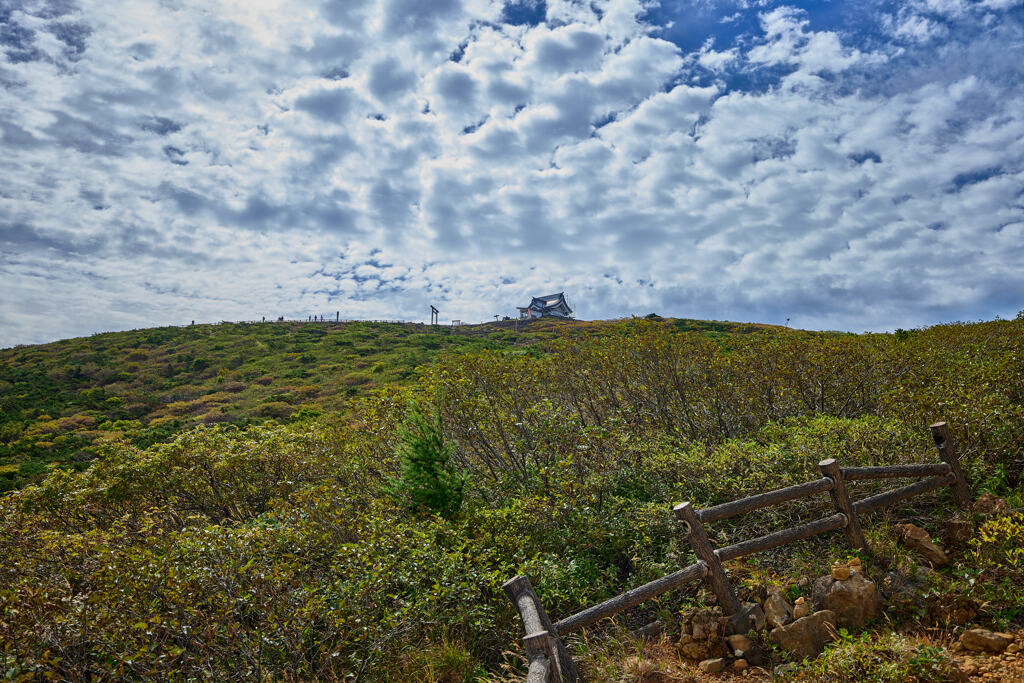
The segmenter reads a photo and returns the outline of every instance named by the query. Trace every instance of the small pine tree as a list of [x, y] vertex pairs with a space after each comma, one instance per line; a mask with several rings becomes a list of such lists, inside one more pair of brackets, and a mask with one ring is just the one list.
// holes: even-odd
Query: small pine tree
[[391, 489], [394, 494], [407, 501], [411, 508], [423, 506], [446, 517], [451, 517], [459, 511], [463, 502], [464, 475], [453, 467], [450, 462], [453, 446], [444, 441], [440, 417], [433, 410], [427, 415], [414, 403], [406, 422], [399, 434], [399, 441], [396, 449], [401, 465], [401, 476], [393, 482]]

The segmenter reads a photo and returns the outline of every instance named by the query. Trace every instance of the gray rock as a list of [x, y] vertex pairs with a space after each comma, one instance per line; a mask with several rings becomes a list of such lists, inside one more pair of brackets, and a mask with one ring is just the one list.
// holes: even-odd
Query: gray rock
[[742, 604], [740, 610], [730, 617], [727, 626], [727, 632], [734, 633], [744, 634], [750, 631], [758, 631], [763, 630], [766, 626], [766, 620], [764, 612], [759, 604], [746, 602]]
[[960, 641], [964, 648], [971, 651], [983, 651], [995, 653], [1003, 652], [1012, 641], [1001, 635], [988, 630], [979, 628], [966, 631], [962, 635]]
[[763, 609], [767, 623], [771, 627], [783, 626], [793, 620], [793, 611], [792, 607], [785, 599], [777, 587], [772, 587], [769, 592], [769, 596], [765, 602]]
[[770, 632], [770, 638], [779, 645], [800, 657], [814, 658], [822, 652], [826, 644], [836, 638], [835, 614], [829, 610], [823, 610], [783, 626], [777, 627]]
[[835, 613], [835, 621], [839, 627], [856, 628], [863, 626], [868, 620], [876, 616], [881, 606], [881, 597], [874, 582], [859, 572], [853, 572], [846, 580], [835, 580], [830, 575], [822, 576], [814, 582], [812, 600], [817, 610], [829, 610]]
[[703, 673], [719, 673], [725, 669], [728, 665], [728, 661], [723, 658], [714, 658], [712, 659], [707, 659], [700, 662], [698, 666]]
[[882, 582], [882, 592], [885, 598], [891, 600], [909, 600], [915, 598], [916, 588], [916, 584], [911, 578], [897, 571], [890, 571], [885, 576]]

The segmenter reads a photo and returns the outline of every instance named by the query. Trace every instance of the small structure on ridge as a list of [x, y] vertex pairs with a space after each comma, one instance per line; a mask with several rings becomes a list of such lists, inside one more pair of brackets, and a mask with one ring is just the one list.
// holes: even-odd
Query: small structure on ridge
[[517, 307], [519, 312], [520, 319], [529, 319], [543, 317], [552, 317], [571, 318], [573, 312], [567, 302], [563, 292], [539, 297], [533, 297], [530, 303], [527, 307]]

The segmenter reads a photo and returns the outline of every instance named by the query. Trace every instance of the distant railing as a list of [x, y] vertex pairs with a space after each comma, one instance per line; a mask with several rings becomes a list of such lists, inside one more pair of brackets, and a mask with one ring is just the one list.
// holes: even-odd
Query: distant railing
[[[517, 576], [505, 584], [506, 592], [518, 611], [526, 632], [524, 640], [529, 666], [526, 680], [530, 683], [574, 682], [581, 679], [561, 638], [694, 580], [708, 578], [725, 615], [737, 614], [741, 606], [721, 563], [842, 528], [847, 544], [870, 555], [870, 549], [862, 533], [858, 515], [946, 486], [950, 486], [956, 505], [970, 510], [971, 495], [945, 421], [930, 426], [942, 463], [841, 468], [833, 458], [819, 462], [823, 478], [699, 510], [694, 509], [689, 501], [674, 507], [675, 518], [681, 522], [698, 562], [554, 623], [548, 617], [527, 577]], [[712, 546], [704, 528], [704, 524], [825, 492], [829, 493], [835, 513], [826, 517], [717, 549]], [[854, 502], [847, 491], [846, 481], [902, 477], [928, 477], [917, 482]]]

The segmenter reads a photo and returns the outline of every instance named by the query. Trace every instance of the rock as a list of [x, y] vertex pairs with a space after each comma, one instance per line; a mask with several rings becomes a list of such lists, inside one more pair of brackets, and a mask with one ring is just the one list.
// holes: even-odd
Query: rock
[[737, 634], [726, 637], [730, 650], [736, 652], [734, 651], [744, 652], [753, 647], [754, 643], [748, 636], [740, 634]]
[[725, 627], [725, 620], [718, 608], [709, 610], [705, 609], [695, 609], [687, 611], [682, 617], [681, 624], [681, 635], [677, 644], [678, 650], [684, 657], [694, 660], [702, 660], [719, 656], [725, 653], [724, 633]]
[[810, 611], [810, 605], [805, 597], [801, 596], [795, 601], [793, 609], [793, 618], [796, 619], [802, 618], [808, 615]]
[[742, 671], [748, 668], [748, 663], [744, 658], [739, 658], [733, 662], [733, 669], [737, 671]]
[[895, 571], [891, 571], [886, 574], [882, 582], [882, 592], [886, 599], [891, 600], [909, 600], [915, 598], [915, 585], [913, 581], [905, 575]]
[[895, 527], [904, 546], [919, 554], [934, 566], [939, 567], [945, 566], [949, 561], [943, 550], [933, 543], [927, 531], [913, 524], [900, 524]]
[[945, 528], [945, 533], [946, 543], [948, 547], [958, 549], [966, 547], [973, 534], [972, 526], [970, 522], [965, 520], [952, 519], [947, 522]]
[[862, 572], [863, 574], [862, 560], [858, 557], [852, 559], [847, 563], [851, 571]]
[[749, 665], [754, 667], [763, 666], [769, 662], [769, 659], [765, 650], [765, 649], [758, 645], [754, 645], [754, 646], [744, 651], [742, 657]]
[[983, 651], [995, 653], [999, 653], [1006, 649], [1012, 641], [1000, 634], [994, 633], [988, 630], [979, 628], [966, 631], [962, 634], [960, 641], [964, 648], [971, 651]]
[[836, 638], [836, 628], [835, 613], [830, 610], [822, 610], [812, 615], [802, 618], [784, 626], [777, 627], [770, 632], [770, 636], [773, 641], [785, 649], [791, 651], [799, 657], [815, 657], [823, 651], [825, 645]]
[[1006, 649], [1006, 652], [1010, 654], [1016, 654], [1021, 651], [1021, 647], [1015, 643], [1011, 643]]
[[793, 620], [793, 612], [792, 608], [782, 595], [781, 591], [776, 587], [772, 587], [769, 591], [769, 595], [764, 604], [763, 610], [767, 622], [770, 627], [774, 627], [783, 626]]
[[809, 578], [803, 575], [797, 582], [797, 587], [804, 588], [810, 585], [811, 582]]
[[973, 509], [974, 513], [985, 517], [996, 516], [1004, 516], [1010, 514], [1010, 508], [1006, 500], [998, 497], [990, 493], [985, 493], [974, 502]]
[[874, 582], [860, 573], [852, 573], [848, 579], [839, 581], [827, 576], [821, 577], [814, 582], [812, 600], [816, 609], [831, 611], [835, 616], [835, 622], [839, 627], [852, 628], [863, 626], [866, 621], [876, 616], [881, 606], [881, 597]]
[[763, 630], [766, 626], [766, 620], [764, 612], [759, 604], [746, 602], [742, 604], [740, 610], [730, 617], [727, 626], [727, 632], [734, 633], [744, 634], [750, 631], [758, 631]]
[[698, 666], [703, 673], [719, 673], [725, 669], [728, 664], [727, 660], [723, 658], [713, 658], [711, 659], [706, 659], [700, 662]]
[[831, 570], [831, 577], [836, 580], [844, 580], [849, 578], [851, 574], [851, 571], [848, 565], [842, 564], [835, 564]]

